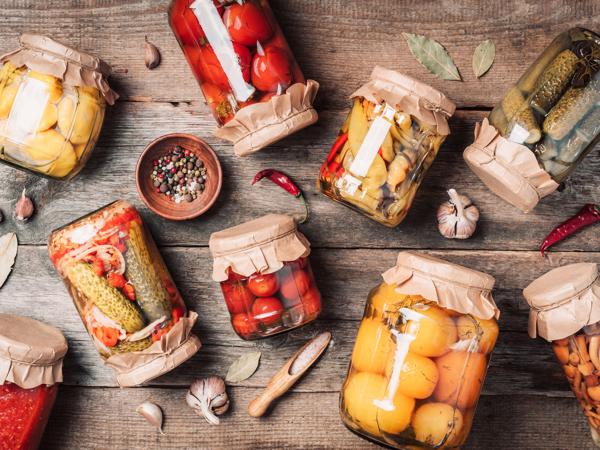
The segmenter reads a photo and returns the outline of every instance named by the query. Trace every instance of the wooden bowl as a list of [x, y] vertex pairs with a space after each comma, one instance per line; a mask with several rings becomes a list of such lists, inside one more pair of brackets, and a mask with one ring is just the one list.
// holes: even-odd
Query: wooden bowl
[[[222, 169], [217, 156], [210, 146], [202, 140], [192, 135], [180, 133], [174, 133], [159, 137], [148, 145], [139, 157], [136, 168], [136, 184], [139, 195], [148, 208], [160, 216], [170, 220], [182, 221], [195, 218], [206, 212], [216, 201], [221, 190], [223, 178]], [[191, 202], [185, 202], [177, 203], [165, 195], [156, 191], [150, 176], [153, 169], [153, 161], [167, 154], [177, 145], [181, 146], [184, 150], [189, 150], [204, 162], [206, 170], [207, 179], [205, 183], [205, 188], [196, 199]]]

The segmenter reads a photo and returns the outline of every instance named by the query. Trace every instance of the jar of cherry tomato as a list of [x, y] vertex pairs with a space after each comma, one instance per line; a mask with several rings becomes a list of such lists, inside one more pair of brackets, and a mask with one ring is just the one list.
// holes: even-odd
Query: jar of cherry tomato
[[206, 101], [220, 127], [215, 132], [216, 136], [233, 142], [236, 154], [244, 156], [256, 151], [317, 121], [318, 116], [312, 105], [319, 83], [305, 79], [266, 0], [172, 0], [169, 11], [170, 25], [200, 86]]
[[496, 281], [490, 275], [415, 252], [400, 252], [396, 266], [383, 273], [383, 282], [370, 293], [356, 339], [347, 376], [342, 388], [340, 400], [341, 417], [347, 427], [371, 439], [394, 448], [426, 449], [457, 448], [464, 444], [468, 436], [489, 362], [499, 331], [496, 320], [500, 314], [490, 293]]
[[4, 314], [0, 314], [0, 450], [34, 450], [38, 448], [57, 395], [58, 385], [62, 380], [62, 369], [63, 359], [68, 349], [66, 339], [58, 329], [30, 318]]
[[600, 447], [600, 381], [598, 376], [600, 372], [600, 281], [597, 264], [593, 263], [575, 263], [553, 269], [535, 280], [524, 289], [523, 294], [531, 308], [529, 318], [529, 335], [533, 338], [540, 337], [552, 343], [554, 353], [588, 422], [594, 442]]
[[310, 245], [306, 238], [298, 231], [294, 220], [291, 216], [271, 214], [255, 220], [212, 234], [210, 238], [209, 245], [214, 260], [213, 271], [213, 280], [220, 282], [224, 298], [231, 317], [232, 326], [237, 334], [243, 339], [249, 340], [274, 335], [303, 325], [317, 318], [321, 310], [321, 295], [316, 285], [309, 260]]
[[129, 202], [117, 201], [52, 232], [48, 245], [50, 257], [68, 289], [84, 324], [96, 348], [107, 365], [116, 370], [118, 383], [123, 387], [139, 385], [168, 372], [194, 355], [200, 348], [200, 340], [190, 332], [198, 315], [188, 310], [137, 210]]

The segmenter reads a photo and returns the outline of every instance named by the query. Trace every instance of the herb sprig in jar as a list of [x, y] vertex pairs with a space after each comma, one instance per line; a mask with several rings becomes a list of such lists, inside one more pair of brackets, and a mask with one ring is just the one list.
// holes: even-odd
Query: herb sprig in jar
[[183, 148], [178, 145], [172, 148], [167, 154], [153, 161], [153, 169], [150, 176], [157, 193], [162, 193], [177, 203], [185, 202], [192, 202], [204, 191], [207, 178], [207, 173], [204, 162], [189, 150]]

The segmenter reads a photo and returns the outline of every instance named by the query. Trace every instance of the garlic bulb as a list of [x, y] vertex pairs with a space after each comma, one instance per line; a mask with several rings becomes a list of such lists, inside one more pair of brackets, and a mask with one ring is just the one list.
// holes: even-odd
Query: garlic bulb
[[161, 408], [157, 405], [151, 402], [144, 402], [136, 408], [136, 412], [143, 416], [150, 424], [157, 428], [160, 433], [164, 435], [162, 428], [163, 418], [163, 414]]
[[222, 378], [214, 376], [197, 380], [193, 382], [186, 396], [186, 401], [189, 406], [194, 409], [197, 414], [204, 417], [210, 425], [217, 425], [221, 422], [217, 416], [225, 413], [229, 407], [229, 400], [226, 391], [225, 383]]
[[474, 206], [469, 198], [458, 194], [453, 188], [447, 191], [451, 199], [441, 204], [437, 212], [438, 228], [440, 232], [445, 238], [466, 239], [470, 237], [475, 231], [477, 222], [479, 218], [479, 210]]
[[33, 214], [34, 210], [34, 206], [32, 200], [26, 195], [26, 191], [27, 190], [23, 189], [21, 196], [18, 200], [15, 206], [14, 216], [16, 220], [20, 222], [24, 222], [28, 221]]

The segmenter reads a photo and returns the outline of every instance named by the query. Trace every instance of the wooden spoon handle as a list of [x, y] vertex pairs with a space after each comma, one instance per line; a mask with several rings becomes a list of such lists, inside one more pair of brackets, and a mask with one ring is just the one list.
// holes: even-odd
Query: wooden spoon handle
[[276, 397], [271, 395], [270, 391], [265, 391], [258, 396], [258, 397], [251, 401], [248, 407], [248, 412], [250, 416], [255, 417], [260, 417], [264, 415], [271, 403]]

